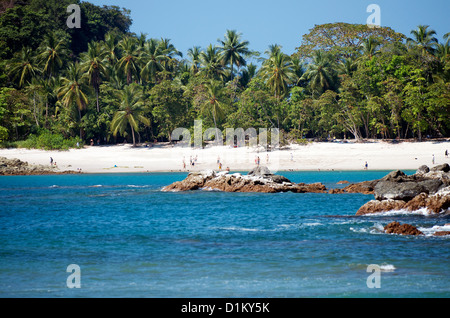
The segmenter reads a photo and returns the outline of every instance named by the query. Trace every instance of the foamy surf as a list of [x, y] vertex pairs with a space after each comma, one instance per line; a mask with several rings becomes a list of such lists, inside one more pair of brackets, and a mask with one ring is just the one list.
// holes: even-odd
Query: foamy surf
[[[442, 226], [436, 225], [430, 228], [420, 227], [417, 229], [420, 230], [426, 236], [434, 236], [436, 232], [446, 231], [450, 231], [450, 224], [447, 224]], [[444, 235], [440, 237], [450, 237], [450, 233], [449, 235]]]

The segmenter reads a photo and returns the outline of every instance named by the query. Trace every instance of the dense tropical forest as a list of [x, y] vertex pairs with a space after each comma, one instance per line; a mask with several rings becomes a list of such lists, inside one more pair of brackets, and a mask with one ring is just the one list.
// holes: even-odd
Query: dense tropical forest
[[[145, 34], [130, 33], [131, 19], [129, 10], [113, 6], [100, 7], [89, 3], [71, 0], [11, 0], [0, 2], [0, 143], [5, 147], [36, 147], [61, 149], [94, 141], [102, 143], [170, 141], [172, 131], [179, 126], [193, 130], [194, 119], [203, 119], [203, 127], [232, 128], [279, 128], [284, 141], [302, 142], [307, 139], [326, 140], [332, 138], [379, 139], [430, 138], [450, 136], [450, 33], [438, 36], [431, 26], [420, 25], [407, 36], [387, 27], [370, 27], [366, 25], [335, 23], [314, 26], [309, 33], [292, 40], [298, 42], [297, 51], [287, 55], [278, 44], [269, 44], [265, 52], [251, 51], [249, 42], [239, 31], [227, 30], [207, 47], [194, 46], [186, 52], [179, 52], [169, 38], [150, 38]], [[82, 27], [70, 29], [66, 25], [68, 5], [73, 3], [80, 5]]]

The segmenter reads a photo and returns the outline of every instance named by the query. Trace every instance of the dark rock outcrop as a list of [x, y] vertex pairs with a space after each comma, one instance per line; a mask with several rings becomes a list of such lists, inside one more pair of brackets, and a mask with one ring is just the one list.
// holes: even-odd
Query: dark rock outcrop
[[413, 226], [409, 224], [401, 224], [398, 222], [392, 222], [387, 225], [384, 228], [385, 233], [391, 234], [408, 235], [423, 235], [423, 233], [414, 226]]

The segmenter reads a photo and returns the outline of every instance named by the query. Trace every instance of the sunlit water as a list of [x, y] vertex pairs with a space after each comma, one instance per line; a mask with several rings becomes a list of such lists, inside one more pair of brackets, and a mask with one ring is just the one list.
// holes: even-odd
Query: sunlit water
[[[374, 196], [360, 194], [228, 193], [205, 191], [169, 193], [160, 191], [163, 186], [185, 178], [186, 173], [77, 175], [0, 177], [0, 297], [450, 297], [450, 236], [438, 237], [432, 235], [436, 228], [450, 222], [449, 216], [437, 215], [394, 213], [372, 216], [355, 216], [356, 210]], [[384, 177], [389, 171], [332, 172], [279, 172], [294, 182], [323, 182], [328, 188], [341, 187], [335, 183], [341, 180], [356, 182]], [[418, 237], [383, 234], [382, 227], [393, 220], [418, 226], [427, 235]], [[67, 279], [72, 273], [65, 271], [70, 263], [80, 266], [80, 288], [68, 288]], [[380, 288], [369, 288], [367, 282], [372, 272], [366, 269], [371, 263], [380, 267]]]

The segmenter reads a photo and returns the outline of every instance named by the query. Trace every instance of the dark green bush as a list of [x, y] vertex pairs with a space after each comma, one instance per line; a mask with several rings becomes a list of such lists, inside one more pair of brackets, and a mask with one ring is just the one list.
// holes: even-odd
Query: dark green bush
[[78, 137], [74, 137], [66, 139], [63, 135], [59, 134], [52, 133], [47, 130], [43, 130], [37, 135], [31, 134], [26, 140], [18, 142], [17, 145], [20, 148], [36, 149], [53, 150], [67, 150], [71, 148], [77, 148], [77, 142], [81, 148], [83, 144], [82, 140]]

